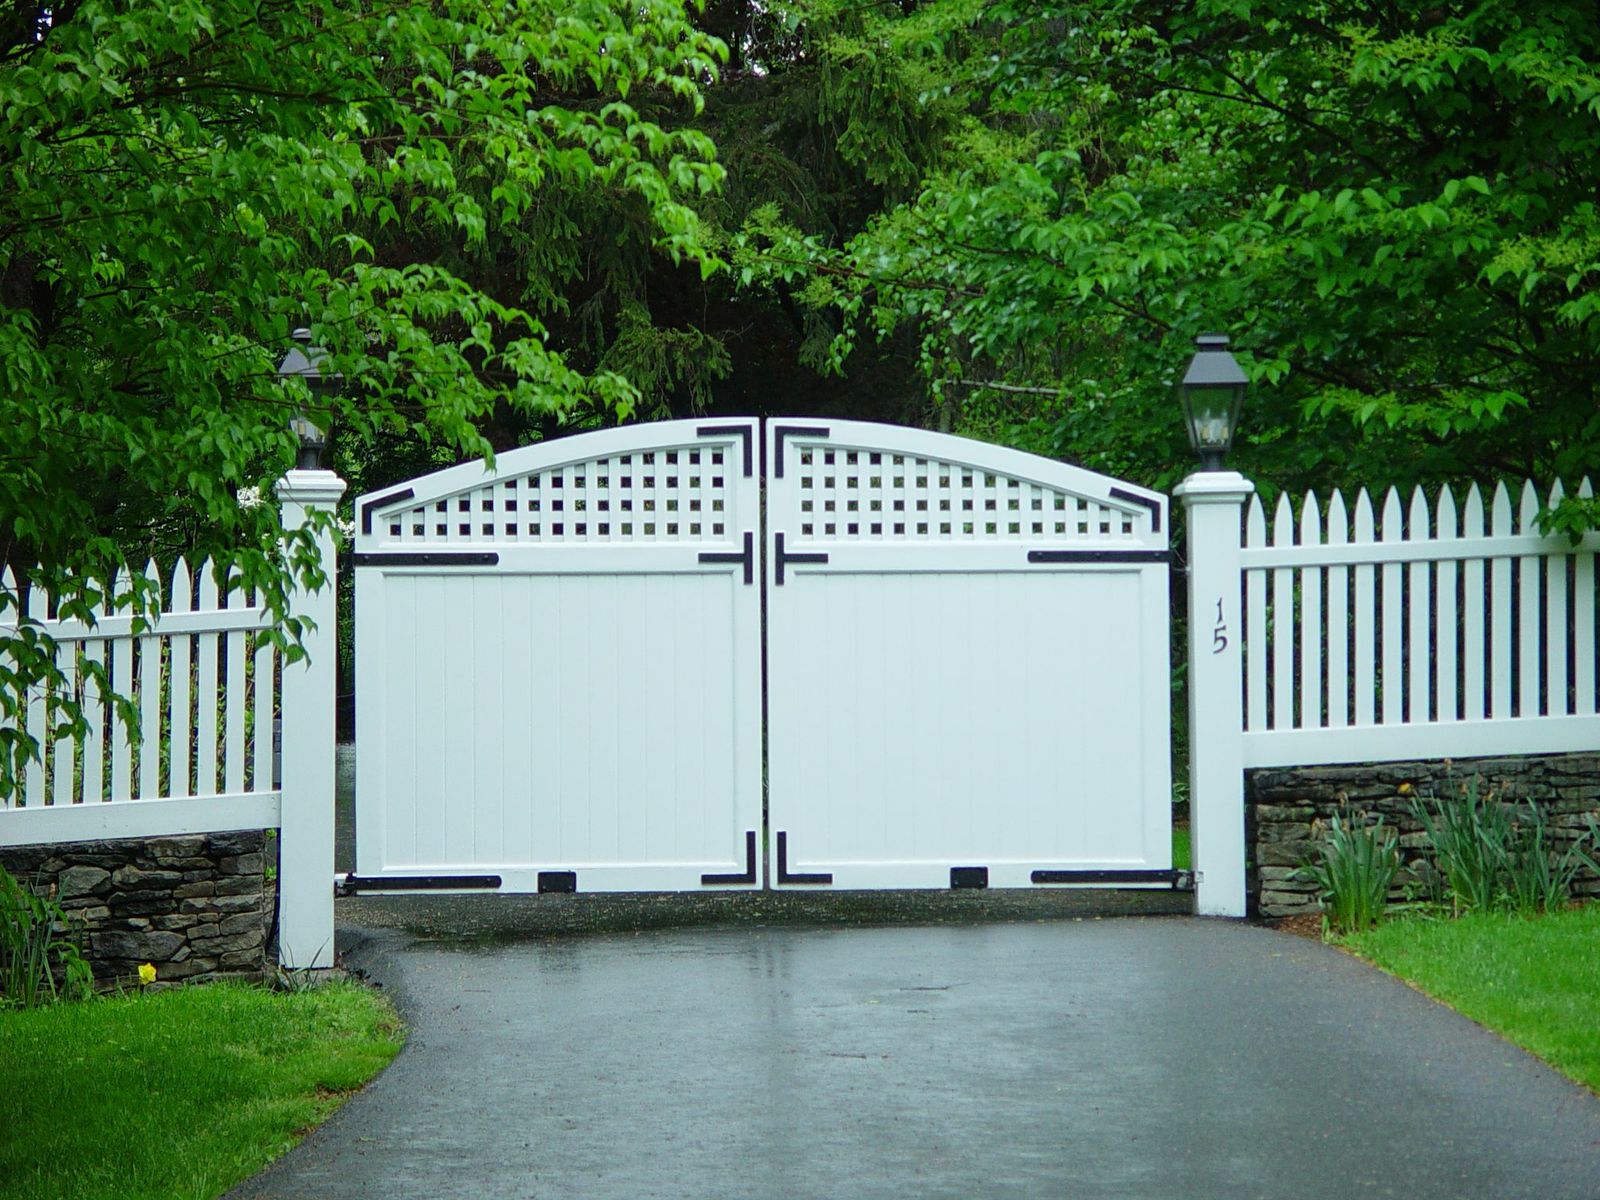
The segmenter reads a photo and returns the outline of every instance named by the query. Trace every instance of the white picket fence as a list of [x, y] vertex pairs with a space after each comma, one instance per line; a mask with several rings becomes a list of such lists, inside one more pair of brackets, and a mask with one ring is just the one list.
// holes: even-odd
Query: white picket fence
[[[163, 600], [160, 613], [137, 633], [130, 614], [98, 611], [92, 622], [56, 618], [42, 588], [27, 591], [23, 616], [56, 645], [56, 664], [63, 677], [56, 688], [36, 690], [29, 698], [25, 728], [42, 753], [27, 769], [20, 798], [0, 821], [0, 845], [278, 826], [279, 808], [274, 766], [274, 734], [281, 691], [279, 654], [267, 636], [271, 615], [207, 562], [193, 570], [181, 558], [165, 581], [152, 561], [142, 574]], [[76, 700], [88, 727], [80, 735], [54, 736], [68, 699]], [[109, 584], [109, 595], [126, 594], [129, 582], [118, 577]], [[132, 707], [138, 726], [131, 725], [113, 695]], [[8, 568], [2, 585], [14, 595], [19, 590]], [[109, 682], [109, 694], [99, 678], [102, 669]]]
[[[44, 751], [26, 770], [20, 798], [0, 797], [0, 846], [264, 829], [279, 829], [279, 960], [285, 967], [329, 967], [333, 961], [334, 549], [331, 536], [321, 531], [316, 540], [328, 582], [315, 593], [296, 586], [290, 596], [291, 615], [306, 620], [305, 658], [288, 664], [267, 636], [272, 618], [265, 608], [207, 562], [192, 566], [180, 560], [169, 575], [149, 563], [143, 572], [162, 595], [161, 611], [139, 629], [128, 611], [96, 611], [91, 621], [59, 618], [40, 589], [27, 591], [22, 617], [54, 642], [62, 681], [29, 697], [24, 727]], [[302, 528], [312, 510], [331, 510], [346, 485], [328, 471], [293, 471], [277, 486], [285, 529]], [[69, 694], [79, 701], [87, 729], [61, 734], [62, 704]], [[138, 717], [136, 734], [113, 699], [132, 706]], [[0, 584], [16, 596], [16, 581], [8, 570]], [[120, 579], [108, 589], [112, 597], [128, 591]]]
[[[1324, 502], [1308, 494], [1295, 514], [1288, 496], [1280, 496], [1270, 526], [1258, 496], [1248, 504], [1240, 560], [1244, 593], [1244, 766], [1254, 767], [1571, 751], [1600, 747], [1596, 700], [1596, 537], [1591, 534], [1575, 547], [1566, 536], [1545, 536], [1538, 528], [1541, 494], [1529, 481], [1515, 505], [1505, 485], [1496, 487], [1488, 504], [1473, 486], [1459, 505], [1448, 488], [1431, 503], [1419, 488], [1406, 503], [1394, 489], [1383, 497], [1380, 513], [1364, 490], [1348, 512], [1337, 491]], [[1564, 496], [1559, 483], [1547, 497], [1553, 506]], [[1578, 494], [1593, 495], [1586, 479]]]

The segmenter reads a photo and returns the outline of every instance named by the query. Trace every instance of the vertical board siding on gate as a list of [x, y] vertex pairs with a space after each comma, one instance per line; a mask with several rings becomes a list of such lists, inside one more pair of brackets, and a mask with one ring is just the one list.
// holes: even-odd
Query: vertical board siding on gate
[[[953, 867], [988, 867], [990, 887], [1032, 886], [1032, 870], [1169, 869], [1170, 809], [1167, 546], [1164, 498], [1062, 464], [946, 435], [856, 422], [808, 422], [799, 433], [769, 423], [767, 459], [785, 466], [768, 480], [768, 666], [770, 826], [786, 838], [791, 886], [948, 888]], [[780, 583], [774, 558], [782, 534], [785, 553], [826, 561], [789, 561]], [[1096, 556], [1093, 560], [1030, 561], [1030, 550]]]
[[[277, 826], [280, 794], [273, 773], [273, 731], [278, 711], [279, 654], [266, 635], [271, 623], [269, 611], [230, 580], [220, 582], [210, 561], [191, 567], [180, 558], [166, 583], [153, 562], [142, 571], [160, 599], [159, 610], [139, 628], [125, 611], [93, 610], [93, 621], [58, 618], [42, 588], [26, 589], [23, 614], [55, 643], [59, 681], [34, 688], [27, 700], [24, 728], [40, 747], [40, 757], [23, 771], [21, 795], [0, 802], [0, 845]], [[85, 726], [77, 732], [63, 731], [64, 701], [70, 696], [80, 704]], [[114, 595], [128, 586], [119, 575], [109, 588]], [[3, 586], [14, 594], [18, 590], [8, 571]]]
[[[745, 475], [744, 445], [755, 446], [755, 424], [685, 421], [579, 435], [500, 454], [493, 472], [476, 463], [453, 468], [357, 503], [357, 686], [358, 690], [357, 875], [499, 875], [505, 890], [535, 890], [540, 872], [576, 872], [579, 891], [701, 888], [701, 875], [744, 872], [746, 833], [761, 830], [759, 591], [735, 557], [760, 526], [755, 472]], [[439, 560], [390, 561], [385, 556], [433, 553]], [[487, 554], [496, 561], [449, 560], [449, 554]]]
[[[1348, 529], [1342, 496], [1302, 498], [1297, 520], [1287, 495], [1280, 498], [1270, 532], [1259, 497], [1251, 501], [1243, 525], [1242, 586], [1247, 615], [1244, 677], [1245, 763], [1251, 767], [1590, 749], [1600, 742], [1596, 692], [1595, 554], [1600, 535], [1588, 534], [1577, 544], [1539, 532], [1540, 492], [1530, 481], [1514, 497], [1504, 485], [1496, 486], [1487, 504], [1476, 486], [1458, 500], [1447, 488], [1431, 498], [1418, 489], [1406, 499], [1393, 489], [1381, 498], [1379, 520], [1365, 490], [1357, 495]], [[1559, 483], [1545, 495], [1551, 506], [1565, 495]], [[1591, 483], [1584, 479], [1578, 495], [1592, 496]]]

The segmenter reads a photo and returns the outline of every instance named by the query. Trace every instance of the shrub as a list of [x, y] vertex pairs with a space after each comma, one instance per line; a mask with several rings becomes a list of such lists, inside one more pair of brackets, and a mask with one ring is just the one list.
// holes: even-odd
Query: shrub
[[1502, 894], [1513, 840], [1512, 819], [1492, 791], [1485, 791], [1476, 775], [1462, 787], [1459, 799], [1434, 798], [1432, 808], [1421, 798], [1413, 804], [1413, 813], [1424, 829], [1434, 853], [1436, 865], [1455, 911], [1489, 911], [1498, 905]]
[[1381, 819], [1370, 826], [1358, 826], [1333, 817], [1328, 837], [1315, 846], [1316, 859], [1306, 863], [1295, 875], [1317, 884], [1328, 923], [1339, 932], [1353, 932], [1374, 926], [1384, 913], [1390, 888], [1401, 866], [1395, 831], [1385, 828]]
[[92, 993], [92, 973], [83, 956], [67, 915], [55, 901], [39, 895], [16, 880], [4, 867], [0, 867], [0, 1007], [30, 1008], [61, 998], [84, 998]]

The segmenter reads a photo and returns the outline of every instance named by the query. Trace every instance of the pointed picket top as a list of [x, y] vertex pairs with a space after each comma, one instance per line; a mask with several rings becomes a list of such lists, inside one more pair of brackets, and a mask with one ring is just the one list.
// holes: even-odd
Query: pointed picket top
[[1429, 506], [1422, 487], [1418, 486], [1413, 490], [1407, 524], [1407, 538], [1412, 541], [1424, 541], [1431, 540], [1432, 534]]
[[1580, 483], [1577, 492], [1577, 496], [1581, 499], [1588, 499], [1593, 497], [1593, 490], [1590, 478], [1585, 476]]
[[1496, 485], [1491, 505], [1491, 530], [1496, 536], [1512, 534], [1512, 508], [1509, 494], [1503, 481]]
[[197, 566], [195, 572], [198, 578], [199, 592], [197, 611], [216, 610], [219, 606], [216, 574], [213, 562], [209, 559]]
[[224, 571], [221, 586], [220, 607], [232, 609], [241, 609], [249, 607], [241, 582], [242, 573], [237, 562], [229, 562]]
[[165, 596], [159, 568], [154, 558], [149, 558], [143, 570], [142, 576], [150, 589], [155, 602], [153, 607], [158, 611], [164, 607]]
[[1336, 488], [1332, 493], [1328, 504], [1326, 522], [1326, 539], [1328, 545], [1343, 545], [1348, 541], [1348, 519], [1341, 491]]
[[1459, 528], [1455, 503], [1452, 489], [1446, 485], [1441, 488], [1437, 504], [1436, 537], [1442, 540], [1451, 540], [1458, 536]]
[[50, 607], [49, 596], [44, 586], [35, 579], [29, 583], [24, 609], [27, 619], [37, 622], [43, 622], [49, 620]]
[[11, 611], [14, 605], [20, 616], [21, 596], [11, 567], [8, 563], [0, 573], [0, 588], [12, 598], [10, 603], [0, 608], [0, 621], [6, 621], [6, 614]]
[[1537, 490], [1531, 480], [1525, 480], [1521, 492], [1519, 508], [1519, 527], [1521, 533], [1537, 535], [1540, 533], [1538, 519], [1542, 506]]
[[1565, 497], [1565, 490], [1562, 482], [1558, 477], [1552, 485], [1550, 491], [1548, 501], [1548, 507], [1553, 509], [1559, 505]]
[[1314, 492], [1308, 490], [1302, 504], [1299, 539], [1301, 545], [1310, 546], [1321, 545], [1323, 541], [1321, 517], [1317, 499]]
[[180, 555], [173, 571], [171, 596], [168, 605], [169, 611], [176, 613], [189, 612], [193, 610], [193, 585], [192, 574], [185, 558]]
[[108, 582], [106, 594], [100, 607], [100, 616], [110, 616], [116, 614], [119, 607], [119, 600], [125, 595], [128, 585], [126, 581], [125, 569], [124, 565], [118, 565], [113, 571]]
[[1246, 545], [1252, 547], [1261, 547], [1266, 544], [1265, 523], [1264, 513], [1259, 494], [1252, 494], [1246, 514]]
[[1386, 542], [1403, 540], [1402, 504], [1397, 489], [1391, 487], [1386, 494], [1383, 506], [1381, 530], [1381, 540]]
[[1292, 506], [1287, 492], [1280, 492], [1274, 515], [1272, 542], [1274, 546], [1289, 546], [1294, 544], [1294, 520]]
[[1359, 544], [1371, 543], [1376, 540], [1374, 532], [1375, 526], [1372, 502], [1367, 490], [1363, 487], [1358, 493], [1355, 508], [1355, 542]]
[[1469, 488], [1462, 514], [1462, 537], [1482, 537], [1484, 533], [1484, 506], [1481, 491], [1475, 482]]

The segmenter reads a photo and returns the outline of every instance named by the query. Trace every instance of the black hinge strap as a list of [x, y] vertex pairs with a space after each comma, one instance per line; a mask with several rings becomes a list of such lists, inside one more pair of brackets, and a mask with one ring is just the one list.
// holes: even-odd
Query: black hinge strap
[[1172, 552], [1165, 550], [1142, 550], [1034, 550], [1028, 552], [1027, 562], [1041, 564], [1061, 563], [1170, 562]]
[[785, 568], [788, 563], [807, 564], [826, 564], [829, 560], [828, 553], [788, 553], [785, 549], [785, 533], [776, 531], [774, 554], [774, 586], [783, 586], [785, 579]]
[[404, 876], [360, 876], [348, 872], [335, 888], [341, 895], [351, 895], [363, 891], [475, 889], [499, 889], [502, 885], [502, 877], [498, 875], [426, 875]]
[[736, 435], [741, 438], [743, 449], [743, 476], [752, 477], [754, 468], [752, 438], [752, 427], [746, 423], [740, 425], [710, 425], [697, 427], [696, 435], [703, 438]]
[[723, 564], [742, 563], [744, 567], [744, 584], [751, 585], [754, 581], [754, 532], [747, 531], [743, 535], [743, 551], [739, 553], [731, 552], [701, 552], [698, 556], [698, 561], [703, 564]]
[[816, 439], [826, 439], [830, 437], [830, 431], [824, 427], [815, 427], [776, 425], [774, 429], [774, 452], [773, 473], [775, 478], [782, 478], [784, 474], [784, 437], [802, 437]]
[[498, 566], [499, 558], [498, 552], [368, 552], [353, 554], [352, 559], [354, 567], [391, 566]]

